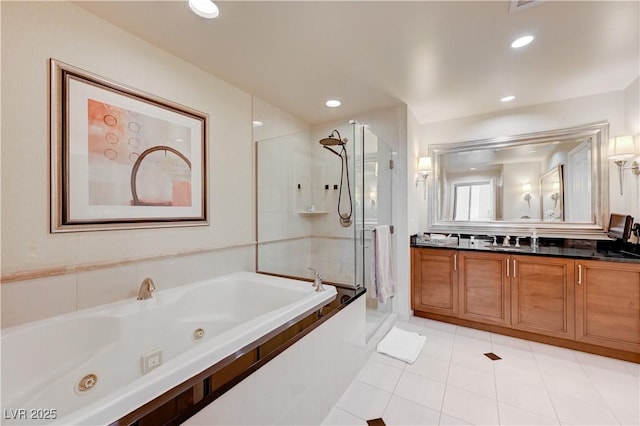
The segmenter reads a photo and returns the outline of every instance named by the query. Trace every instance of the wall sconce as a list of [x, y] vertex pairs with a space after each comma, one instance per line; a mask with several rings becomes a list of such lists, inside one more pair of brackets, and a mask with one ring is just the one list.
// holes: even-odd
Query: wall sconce
[[554, 202], [554, 209], [557, 208], [557, 204], [559, 197], [559, 182], [554, 182], [553, 185], [553, 189], [552, 187], [553, 193], [551, 194], [551, 198]]
[[377, 192], [375, 191], [370, 191], [369, 194], [370, 202], [373, 207], [376, 203], [377, 197]]
[[640, 175], [640, 168], [637, 161], [633, 161], [630, 167], [625, 167], [629, 159], [630, 159], [636, 156], [633, 139], [633, 136], [621, 136], [610, 139], [609, 144], [609, 160], [612, 160], [618, 167], [620, 195], [623, 195], [624, 183], [624, 170], [632, 170], [632, 174]]
[[523, 198], [528, 203], [528, 207], [530, 208], [530, 204], [532, 187], [531, 184], [527, 183], [526, 183], [522, 185], [522, 189], [525, 194]]
[[432, 161], [431, 157], [419, 157], [417, 170], [416, 185], [417, 188], [419, 182], [423, 182], [424, 186], [424, 193], [423, 198], [426, 199], [427, 178], [432, 170]]

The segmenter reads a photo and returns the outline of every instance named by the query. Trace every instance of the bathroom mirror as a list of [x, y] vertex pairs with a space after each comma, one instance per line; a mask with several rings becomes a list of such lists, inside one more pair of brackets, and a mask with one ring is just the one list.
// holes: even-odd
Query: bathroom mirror
[[573, 128], [450, 144], [431, 145], [430, 152], [434, 162], [434, 174], [429, 183], [430, 203], [428, 223], [430, 232], [488, 234], [528, 235], [533, 228], [545, 234], [563, 234], [594, 236], [604, 234], [608, 212], [608, 169], [606, 162], [608, 123], [596, 123]]

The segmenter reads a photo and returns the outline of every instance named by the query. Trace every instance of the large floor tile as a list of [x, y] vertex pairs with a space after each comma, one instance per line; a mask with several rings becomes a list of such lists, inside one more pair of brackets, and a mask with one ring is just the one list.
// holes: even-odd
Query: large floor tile
[[558, 419], [541, 416], [504, 403], [499, 402], [500, 425], [559, 425]]
[[499, 423], [497, 404], [496, 400], [488, 398], [460, 389], [447, 385], [442, 411], [446, 414], [472, 424], [479, 425], [495, 425]]
[[470, 423], [465, 422], [462, 420], [453, 417], [443, 413], [441, 413], [439, 425], [442, 426], [461, 426], [470, 425]]
[[462, 365], [468, 368], [493, 374], [493, 363], [495, 362], [485, 356], [483, 350], [461, 350], [457, 349], [452, 352], [451, 360], [452, 364]]
[[444, 384], [406, 371], [404, 371], [395, 389], [394, 394], [427, 407], [437, 410], [441, 410], [445, 386]]
[[343, 410], [339, 408], [335, 407], [330, 411], [327, 417], [323, 420], [322, 425], [331, 426], [366, 426], [368, 422]]
[[531, 364], [525, 363], [514, 363], [506, 360], [502, 360], [494, 365], [494, 372], [496, 379], [507, 379], [539, 388], [545, 389], [545, 385], [542, 376], [538, 371], [535, 363]]
[[357, 380], [376, 387], [388, 392], [393, 392], [400, 377], [402, 370], [370, 359], [364, 366], [356, 377]]
[[551, 395], [552, 402], [554, 406], [557, 416], [561, 423], [576, 425], [615, 425], [619, 424], [618, 420], [607, 406], [585, 401], [567, 396]]
[[565, 375], [559, 374], [553, 375], [543, 374], [543, 378], [546, 388], [550, 395], [555, 395], [566, 396], [584, 401], [589, 403], [600, 404], [604, 404], [605, 401], [602, 395], [597, 389], [591, 380], [587, 377], [576, 375]]
[[438, 425], [440, 416], [440, 411], [429, 408], [422, 405], [394, 395], [391, 398], [382, 418], [387, 426], [402, 425]]
[[444, 360], [429, 356], [429, 355], [422, 354], [417, 358], [415, 363], [406, 365], [404, 370], [442, 383], [446, 383], [450, 360]]
[[494, 333], [491, 333], [491, 341], [494, 346], [496, 344], [500, 345], [512, 347], [524, 350], [530, 351], [531, 349], [529, 345], [529, 341], [522, 339], [517, 338]]
[[454, 343], [454, 351], [470, 351], [484, 353], [491, 352], [492, 348], [492, 345], [489, 339], [478, 338], [469, 336], [461, 335], [456, 335]]
[[456, 336], [462, 336], [482, 340], [489, 342], [491, 341], [491, 333], [489, 332], [472, 328], [458, 326], [456, 333]]
[[389, 356], [385, 354], [377, 353], [379, 352], [374, 352], [371, 357], [371, 359], [389, 366], [394, 367], [403, 370], [407, 364], [407, 363], [398, 359]]
[[496, 390], [495, 379], [493, 374], [468, 368], [457, 364], [452, 364], [449, 371], [447, 382], [447, 386], [452, 386], [494, 399], [496, 398]]
[[454, 336], [448, 336], [444, 337], [427, 335], [427, 339], [423, 348], [421, 355], [426, 355], [435, 358], [443, 360], [449, 362], [451, 358], [453, 351], [453, 346]]
[[547, 392], [544, 388], [540, 388], [517, 382], [504, 378], [496, 378], [497, 390], [497, 398], [499, 402], [505, 403], [511, 406], [519, 408], [538, 415], [550, 418], [557, 418], [549, 396]]
[[337, 404], [337, 407], [362, 419], [371, 419], [380, 418], [384, 412], [392, 394], [373, 386], [360, 382], [356, 380], [349, 386]]

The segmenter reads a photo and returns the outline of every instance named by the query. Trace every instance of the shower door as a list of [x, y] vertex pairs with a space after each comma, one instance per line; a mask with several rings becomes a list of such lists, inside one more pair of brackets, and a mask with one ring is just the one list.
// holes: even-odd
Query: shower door
[[354, 167], [356, 178], [355, 194], [357, 243], [356, 248], [356, 281], [367, 289], [367, 339], [373, 334], [391, 311], [391, 300], [381, 304], [375, 299], [371, 297], [372, 255], [372, 230], [379, 225], [393, 225], [392, 218], [392, 193], [393, 151], [385, 142], [374, 134], [368, 127], [354, 123], [354, 140], [359, 141], [355, 146], [356, 150]]

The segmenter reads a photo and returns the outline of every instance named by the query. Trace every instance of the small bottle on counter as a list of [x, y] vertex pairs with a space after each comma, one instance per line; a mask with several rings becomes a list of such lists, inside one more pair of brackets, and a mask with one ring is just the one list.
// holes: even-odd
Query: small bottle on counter
[[471, 235], [469, 244], [471, 248], [475, 248], [476, 246], [475, 238], [476, 237], [472, 236]]

